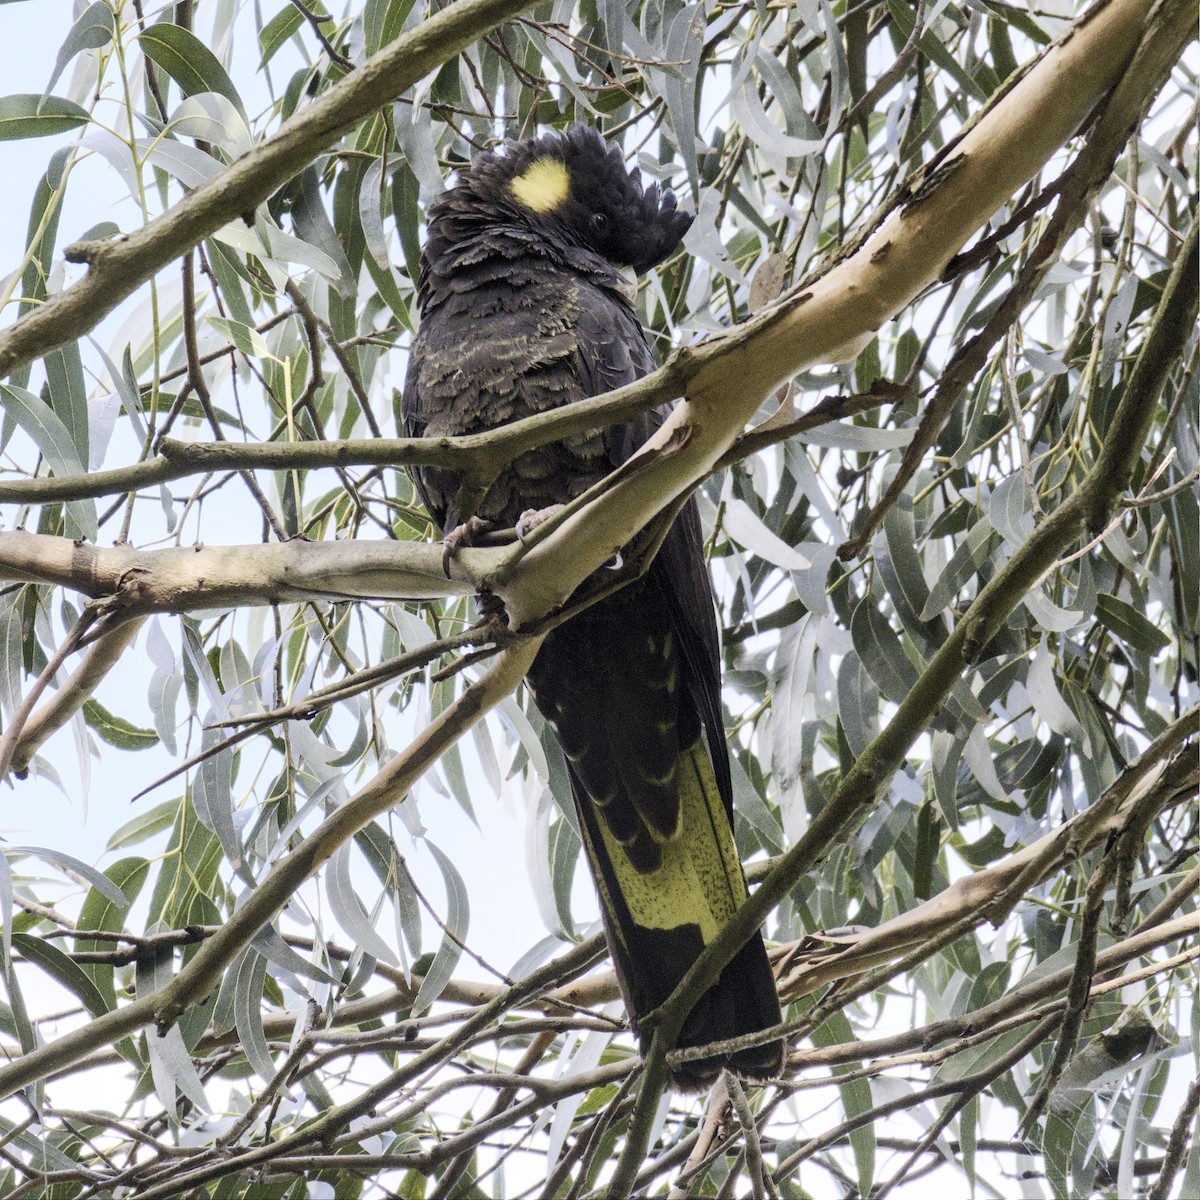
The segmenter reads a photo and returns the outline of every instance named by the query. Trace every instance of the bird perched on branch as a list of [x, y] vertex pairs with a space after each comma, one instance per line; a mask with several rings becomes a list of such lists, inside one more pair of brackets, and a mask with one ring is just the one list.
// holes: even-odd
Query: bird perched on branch
[[[666, 1000], [694, 961], [747, 896], [733, 835], [730, 768], [721, 713], [718, 636], [695, 502], [686, 503], [645, 574], [549, 632], [527, 677], [534, 699], [565, 753], [581, 833], [625, 1003], [634, 1025]], [[446, 436], [478, 432], [628, 384], [656, 366], [620, 268], [648, 271], [675, 250], [693, 219], [677, 209], [673, 193], [647, 185], [592, 128], [577, 126], [566, 133], [507, 143], [501, 152], [479, 154], [430, 208], [419, 286], [421, 322], [411, 355], [401, 408], [408, 436]], [[486, 523], [511, 528], [526, 513], [569, 502], [631, 456], [664, 419], [661, 410], [619, 426], [577, 435], [521, 453], [497, 479], [474, 515], [457, 512], [458, 475], [432, 466], [414, 469], [415, 481], [430, 514], [453, 544]], [[756, 931], [691, 1010], [677, 1042], [684, 1048], [767, 1029], [781, 1020], [777, 994], [761, 936]], [[775, 1042], [683, 1063], [672, 1080], [685, 1090], [706, 1087], [724, 1066], [749, 1078], [768, 1078], [781, 1068], [782, 1043]]]

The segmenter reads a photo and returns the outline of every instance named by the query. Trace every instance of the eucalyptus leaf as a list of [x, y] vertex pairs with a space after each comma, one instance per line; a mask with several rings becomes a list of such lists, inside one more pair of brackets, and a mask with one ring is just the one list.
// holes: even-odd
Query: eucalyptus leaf
[[180, 88], [185, 97], [205, 92], [215, 92], [225, 97], [244, 117], [245, 113], [238, 91], [222, 65], [210, 49], [189, 30], [168, 21], [160, 21], [138, 35], [138, 41], [147, 58], [163, 69]]
[[69, 854], [54, 847], [28, 846], [18, 846], [11, 849], [11, 853], [32, 855], [53, 864], [70, 877], [77, 877], [91, 885], [97, 892], [116, 905], [122, 905], [127, 903], [125, 895], [120, 887], [97, 869]]
[[168, 1111], [174, 1111], [176, 1088], [204, 1113], [212, 1111], [199, 1076], [188, 1053], [178, 1026], [174, 1025], [160, 1035], [152, 1035], [147, 1038], [152, 1073], [155, 1081], [155, 1088], [160, 1100]]
[[445, 933], [422, 982], [413, 1004], [413, 1013], [423, 1013], [436, 1000], [451, 977], [461, 955], [469, 924], [469, 897], [461, 875], [449, 857], [427, 839], [425, 844], [441, 872], [446, 892]]
[[[39, 398], [29, 391], [0, 382], [0, 392], [6, 417], [13, 419], [36, 444], [53, 473], [60, 477], [78, 476], [86, 473], [70, 432], [58, 415]], [[89, 499], [69, 501], [66, 507], [76, 535], [94, 541], [98, 535], [95, 502]]]
[[51, 92], [66, 67], [75, 56], [88, 49], [98, 49], [109, 44], [113, 39], [115, 32], [115, 23], [111, 7], [102, 0], [96, 0], [79, 15], [61, 46], [50, 78], [45, 90], [47, 94]]
[[0, 141], [50, 136], [70, 131], [88, 123], [90, 115], [86, 110], [73, 102], [56, 96], [21, 94], [0, 97]]
[[375, 958], [396, 966], [400, 966], [396, 952], [375, 929], [355, 889], [350, 869], [351, 861], [350, 845], [344, 842], [332, 855], [325, 882], [331, 910], [338, 922], [351, 938], [355, 945]]

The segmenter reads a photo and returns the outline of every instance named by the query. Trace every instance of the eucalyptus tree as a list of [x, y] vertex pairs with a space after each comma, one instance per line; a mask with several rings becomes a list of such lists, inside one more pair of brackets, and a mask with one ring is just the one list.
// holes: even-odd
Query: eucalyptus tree
[[[0, 1185], [9, 1196], [886, 1196], [943, 1174], [956, 1195], [1188, 1195], [1197, 1193], [1195, 1042], [1198, 538], [1195, 15], [1179, 0], [1108, 0], [1091, 8], [846, 2], [525, 4], [522, 0], [166, 5], [79, 0], [70, 23], [33, 6], [5, 5], [7, 78], [35, 81], [0, 100], [11, 203], [29, 204], [26, 236], [6, 243], [0, 389], [0, 762], [14, 835], [1, 854]], [[629, 1034], [585, 882], [563, 758], [520, 684], [542, 635], [565, 610], [638, 575], [682, 497], [698, 497], [723, 631], [725, 718], [749, 900], [660, 1011], [644, 1060]], [[501, 139], [591, 122], [696, 213], [682, 252], [643, 280], [637, 302], [663, 367], [620, 391], [470, 438], [414, 443], [398, 437], [393, 404], [413, 332], [423, 214], [456, 167]], [[459, 471], [464, 512], [519, 452], [668, 403], [673, 414], [640, 456], [522, 541], [502, 535], [443, 560], [406, 468], [431, 463]], [[784, 1004], [787, 1069], [762, 1088], [724, 1077], [703, 1097], [665, 1090], [673, 1034], [691, 1004], [761, 923]], [[519, 826], [528, 853], [496, 852], [497, 825]], [[530, 915], [506, 923], [479, 919], [511, 904]]]

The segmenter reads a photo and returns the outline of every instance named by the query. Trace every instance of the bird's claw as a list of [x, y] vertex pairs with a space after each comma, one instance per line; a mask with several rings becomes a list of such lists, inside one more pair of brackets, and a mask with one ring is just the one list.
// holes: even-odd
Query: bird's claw
[[447, 579], [451, 576], [451, 561], [455, 553], [463, 546], [471, 546], [475, 539], [484, 533], [491, 532], [495, 527], [493, 522], [477, 516], [473, 516], [450, 530], [444, 535], [442, 560], [443, 572]]
[[524, 545], [529, 534], [540, 525], [561, 510], [564, 506], [560, 504], [556, 504], [540, 509], [528, 509], [521, 513], [515, 525], [515, 530], [519, 541]]

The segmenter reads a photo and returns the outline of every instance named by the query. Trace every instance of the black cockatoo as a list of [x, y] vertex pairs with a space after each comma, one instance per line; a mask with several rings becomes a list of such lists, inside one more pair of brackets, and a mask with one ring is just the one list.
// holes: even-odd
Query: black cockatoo
[[[633, 1024], [667, 999], [687, 969], [747, 896], [733, 835], [730, 769], [721, 712], [718, 636], [697, 511], [693, 500], [682, 509], [645, 576], [572, 617], [548, 634], [527, 677], [534, 699], [565, 752], [578, 819], [623, 997]], [[409, 437], [475, 433], [628, 384], [656, 366], [620, 268], [646, 271], [675, 250], [693, 218], [679, 211], [672, 193], [647, 186], [589, 126], [506, 144], [501, 151], [479, 154], [430, 208], [419, 283], [420, 327], [411, 354], [401, 408]], [[565, 504], [635, 452], [664, 418], [659, 413], [524, 452], [502, 473], [479, 507], [478, 518], [510, 528], [528, 511]], [[692, 1010], [681, 1031], [679, 1046], [694, 1046], [768, 1028], [781, 1020], [777, 993], [761, 936], [756, 931]], [[684, 1090], [705, 1087], [724, 1066], [747, 1078], [765, 1079], [781, 1070], [782, 1042], [774, 1041], [738, 1053], [686, 1062], [672, 1080]], [[445, 534], [460, 524], [455, 473], [423, 466], [413, 476], [428, 510]]]

